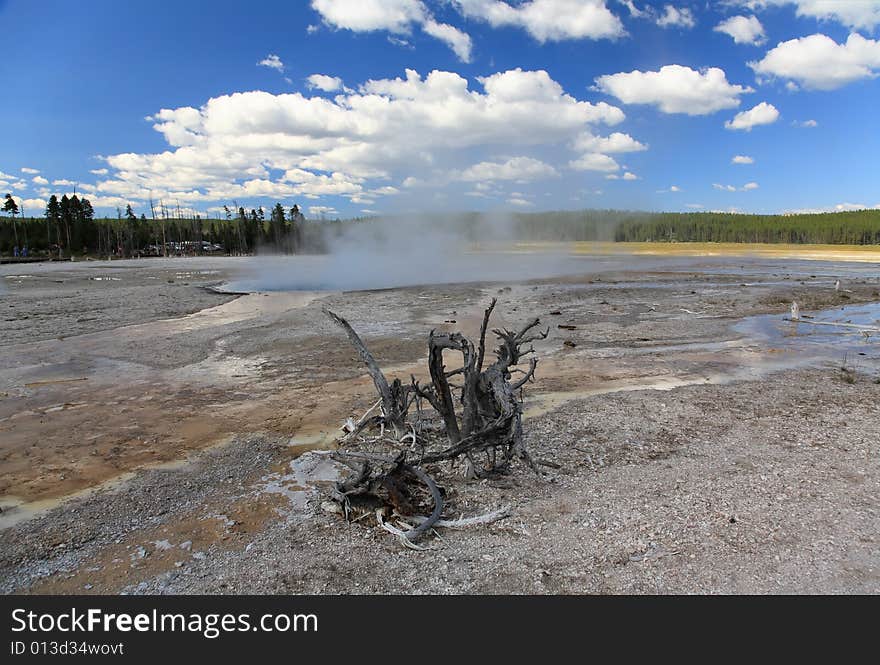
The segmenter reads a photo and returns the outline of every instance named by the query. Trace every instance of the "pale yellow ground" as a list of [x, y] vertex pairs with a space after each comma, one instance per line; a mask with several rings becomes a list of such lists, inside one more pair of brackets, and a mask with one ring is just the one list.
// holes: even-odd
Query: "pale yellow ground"
[[814, 260], [870, 262], [880, 262], [880, 245], [785, 244], [781, 243], [722, 243], [700, 242], [572, 242], [562, 243], [542, 242], [516, 243], [514, 251], [563, 251], [576, 254], [668, 256], [708, 257], [729, 256]]

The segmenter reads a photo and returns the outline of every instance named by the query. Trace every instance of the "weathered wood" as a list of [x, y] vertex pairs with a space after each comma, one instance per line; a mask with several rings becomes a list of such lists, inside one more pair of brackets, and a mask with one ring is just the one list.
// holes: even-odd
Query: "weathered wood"
[[[460, 518], [452, 520], [439, 519], [433, 525], [437, 527], [456, 529], [466, 528], [477, 525], [486, 525], [510, 516], [512, 512], [511, 506], [505, 506], [501, 508], [481, 515], [468, 518]], [[418, 524], [422, 524], [431, 518], [423, 516], [412, 516], [407, 519]]]
[[489, 320], [497, 302], [497, 301], [494, 297], [484, 312], [484, 315], [481, 326], [478, 349], [478, 358], [476, 366], [476, 370], [480, 372], [482, 371], [485, 354], [485, 343]]
[[[428, 365], [437, 404], [435, 406], [445, 423], [447, 437], [454, 443], [461, 439], [461, 432], [455, 411], [455, 407], [446, 373], [443, 354], [445, 349], [455, 349], [463, 352], [463, 346], [467, 341], [458, 333], [436, 333], [432, 330], [428, 337], [429, 355]], [[463, 369], [466, 374], [467, 369]]]
[[408, 405], [406, 391], [400, 381], [396, 380], [393, 384], [389, 384], [384, 374], [373, 356], [351, 325], [343, 318], [324, 307], [323, 312], [335, 323], [342, 328], [365, 364], [373, 381], [382, 403], [382, 409], [386, 424], [390, 425], [399, 439], [407, 432], [406, 422], [406, 409]]
[[[430, 516], [413, 529], [403, 534], [411, 542], [415, 542], [440, 519], [444, 506], [443, 497], [435, 481], [419, 467], [405, 463], [405, 455], [401, 454], [394, 458], [380, 455], [350, 451], [336, 451], [330, 455], [336, 459], [361, 461], [356, 473], [335, 485], [335, 491], [330, 494], [332, 498], [344, 497], [347, 504], [347, 497], [361, 494], [373, 485], [382, 485], [393, 491], [388, 480], [393, 477], [399, 477], [401, 472], [411, 473], [428, 488], [433, 504], [433, 509]], [[381, 470], [374, 474], [374, 465], [391, 466], [388, 471]], [[345, 505], [347, 515], [349, 511]]]
[[[335, 453], [364, 462], [345, 483], [338, 484], [333, 496], [339, 502], [359, 492], [377, 496], [401, 513], [411, 509], [410, 492], [400, 485], [402, 469], [408, 471], [430, 490], [435, 508], [428, 519], [419, 519], [419, 525], [406, 533], [380, 520], [380, 526], [393, 533], [406, 536], [407, 546], [439, 522], [443, 504], [442, 496], [433, 480], [423, 469], [426, 464], [463, 459], [466, 463], [466, 474], [481, 477], [506, 470], [512, 460], [521, 459], [536, 472], [541, 473], [524, 445], [521, 406], [518, 391], [535, 376], [538, 360], [531, 357], [527, 371], [516, 367], [529, 355], [535, 352], [532, 342], [548, 337], [549, 330], [539, 331], [540, 320], [533, 319], [517, 330], [493, 329], [498, 342], [494, 362], [485, 367], [486, 339], [490, 319], [496, 304], [494, 298], [484, 312], [477, 346], [459, 332], [441, 333], [432, 330], [428, 337], [428, 371], [432, 383], [422, 387], [413, 375], [405, 387], [397, 378], [390, 384], [359, 336], [343, 318], [327, 310], [327, 315], [343, 328], [367, 366], [382, 402], [384, 422], [394, 427], [396, 454], [387, 456], [349, 451]], [[442, 422], [442, 430], [434, 420], [424, 429], [420, 405], [418, 420], [408, 426], [407, 415], [410, 402], [419, 399], [426, 399]], [[358, 423], [355, 435], [372, 446], [388, 443], [384, 437], [364, 438]], [[447, 369], [445, 352], [461, 357], [461, 366]], [[450, 377], [462, 377], [461, 385], [451, 385]], [[524, 374], [517, 381], [511, 380], [514, 371]], [[486, 460], [485, 464], [478, 461], [478, 454]], [[368, 426], [372, 420], [362, 419]]]

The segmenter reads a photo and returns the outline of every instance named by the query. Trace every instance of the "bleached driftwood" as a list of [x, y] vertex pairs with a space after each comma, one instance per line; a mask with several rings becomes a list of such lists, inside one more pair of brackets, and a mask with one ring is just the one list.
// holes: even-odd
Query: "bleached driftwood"
[[[490, 524], [510, 516], [512, 511], [510, 506], [505, 506], [501, 508], [484, 514], [466, 518], [461, 518], [450, 520], [440, 519], [435, 522], [433, 526], [438, 527], [454, 529], [461, 529], [474, 526]], [[430, 517], [420, 516], [408, 516], [407, 519], [421, 525]]]

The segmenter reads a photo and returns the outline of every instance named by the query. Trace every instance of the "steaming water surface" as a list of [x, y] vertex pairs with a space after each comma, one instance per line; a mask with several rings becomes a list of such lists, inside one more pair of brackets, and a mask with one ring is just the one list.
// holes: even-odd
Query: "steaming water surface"
[[[438, 284], [486, 282], [514, 282], [617, 271], [714, 272], [725, 274], [761, 275], [772, 269], [785, 272], [783, 264], [766, 265], [766, 261], [724, 257], [708, 260], [685, 257], [577, 253], [509, 250], [446, 252], [427, 256], [405, 251], [391, 253], [365, 250], [309, 256], [265, 256], [240, 259], [238, 277], [223, 284], [220, 290], [233, 292], [312, 291], [355, 291]], [[787, 273], [791, 275], [813, 274], [808, 266]], [[829, 268], [829, 273], [839, 277], [842, 271]], [[663, 286], [672, 286], [668, 281]]]
[[[411, 255], [367, 254], [334, 254], [323, 256], [261, 257], [248, 260], [242, 267], [241, 276], [223, 285], [222, 289], [235, 292], [275, 291], [345, 291], [368, 290], [434, 284], [520, 281], [631, 268], [631, 260], [620, 257], [594, 257], [579, 255], [503, 252], [471, 252], [439, 257], [415, 257]], [[645, 265], [657, 263], [652, 260], [644, 260]]]

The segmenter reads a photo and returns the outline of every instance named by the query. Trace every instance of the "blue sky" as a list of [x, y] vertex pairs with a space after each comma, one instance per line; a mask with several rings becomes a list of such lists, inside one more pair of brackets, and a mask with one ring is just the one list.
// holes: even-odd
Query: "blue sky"
[[142, 213], [150, 195], [170, 206], [214, 216], [222, 205], [298, 204], [312, 216], [347, 217], [381, 212], [605, 208], [773, 212], [880, 207], [877, 161], [880, 150], [880, 0], [727, 0], [719, 2], [612, 0], [325, 0], [174, 2], [88, 0], [0, 0], [0, 16], [8, 44], [0, 63], [5, 92], [0, 118], [5, 136], [0, 161], [0, 189], [11, 192], [35, 215], [50, 194], [78, 191], [106, 214], [128, 203]]

